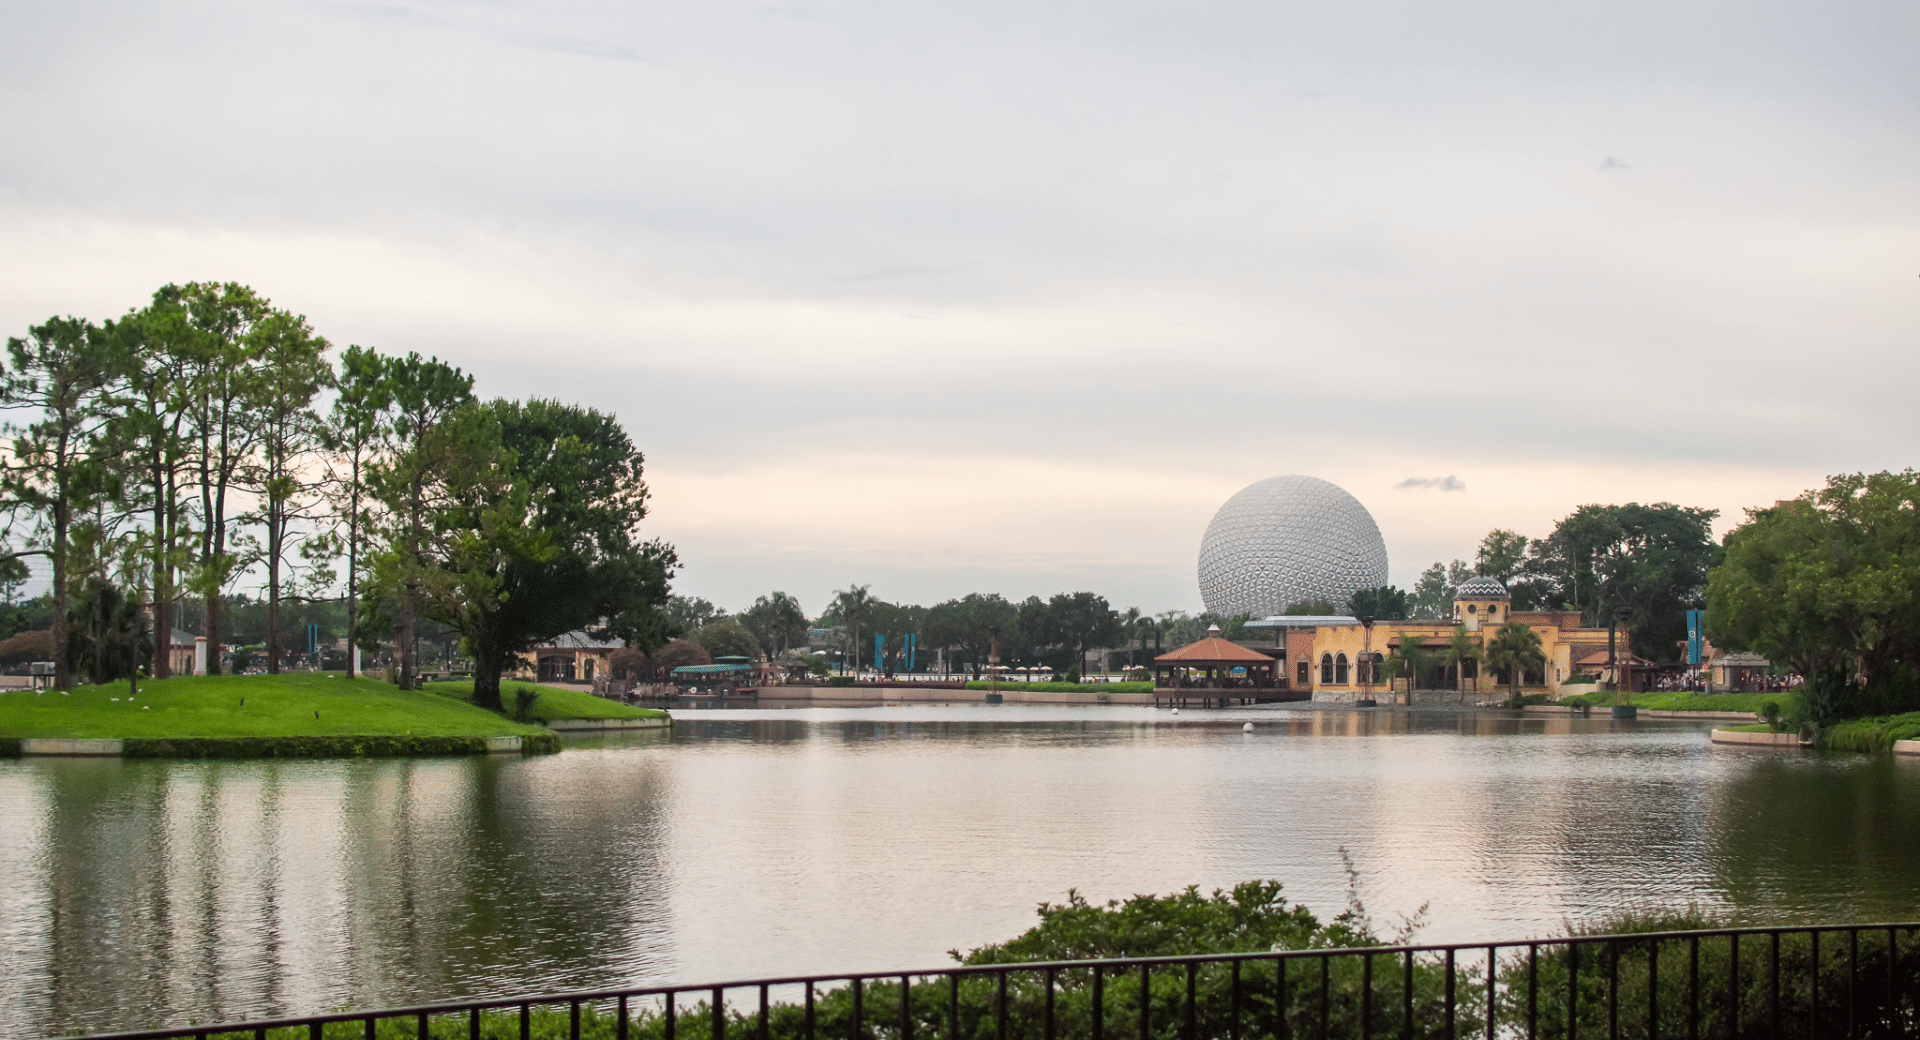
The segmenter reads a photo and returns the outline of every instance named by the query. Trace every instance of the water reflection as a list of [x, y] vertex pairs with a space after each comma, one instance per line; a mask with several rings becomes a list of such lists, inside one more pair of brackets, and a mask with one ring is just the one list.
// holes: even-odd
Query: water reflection
[[1637, 904], [1698, 904], [1790, 919], [1912, 918], [1920, 907], [1920, 844], [1908, 840], [1920, 803], [1920, 762], [1710, 748], [1700, 726], [1454, 713], [1090, 710], [1002, 707], [685, 713], [675, 733], [586, 737], [561, 756], [400, 761], [210, 763], [32, 759], [1, 763], [0, 975], [19, 997], [0, 1011], [0, 1034], [33, 1036], [491, 993], [937, 963], [943, 950], [1007, 938], [1029, 924], [1033, 905], [1076, 887], [1096, 899], [1274, 876], [1323, 915], [1339, 911], [1349, 893], [1338, 850], [1349, 849], [1369, 909], [1384, 920], [1430, 906], [1429, 939], [1512, 937]]

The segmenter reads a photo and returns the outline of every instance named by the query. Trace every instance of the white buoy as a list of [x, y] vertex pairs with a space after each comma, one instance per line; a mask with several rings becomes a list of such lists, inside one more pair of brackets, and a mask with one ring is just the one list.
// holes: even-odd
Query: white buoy
[[1180, 710], [1178, 707], [1173, 707], [1171, 710], [1171, 714], [1178, 715]]
[[1254, 732], [1254, 725], [1250, 722], [1248, 722], [1243, 725], [1243, 732]]

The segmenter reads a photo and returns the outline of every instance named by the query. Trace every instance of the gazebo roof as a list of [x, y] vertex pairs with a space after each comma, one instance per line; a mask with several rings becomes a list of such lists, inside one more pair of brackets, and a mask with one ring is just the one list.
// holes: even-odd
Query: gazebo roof
[[1154, 658], [1156, 664], [1255, 664], [1270, 665], [1274, 663], [1274, 658], [1266, 654], [1240, 646], [1221, 637], [1217, 626], [1209, 629], [1208, 637]]

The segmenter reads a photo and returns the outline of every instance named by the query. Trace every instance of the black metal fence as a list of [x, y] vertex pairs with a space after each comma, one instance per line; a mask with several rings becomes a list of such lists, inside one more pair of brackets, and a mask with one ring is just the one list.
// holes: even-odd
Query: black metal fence
[[1702, 1040], [1706, 1038], [1920, 1037], [1920, 923], [1667, 932], [1488, 944], [1437, 945], [947, 967], [935, 970], [765, 979], [709, 985], [554, 994], [117, 1034], [120, 1039], [395, 1040], [399, 1038], [681, 1040], [1257, 1040], [1544, 1038], [1551, 1040]]

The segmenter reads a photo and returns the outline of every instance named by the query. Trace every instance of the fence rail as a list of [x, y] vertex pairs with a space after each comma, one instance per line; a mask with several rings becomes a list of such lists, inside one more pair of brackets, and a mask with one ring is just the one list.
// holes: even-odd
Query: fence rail
[[398, 1040], [405, 1037], [491, 1040], [1075, 1040], [1330, 1040], [1335, 1037], [1584, 1040], [1702, 1040], [1708, 1038], [1920, 1037], [1920, 923], [1682, 931], [1511, 942], [953, 966], [927, 970], [779, 977], [693, 986], [665, 986], [527, 996], [112, 1034], [113, 1040]]

